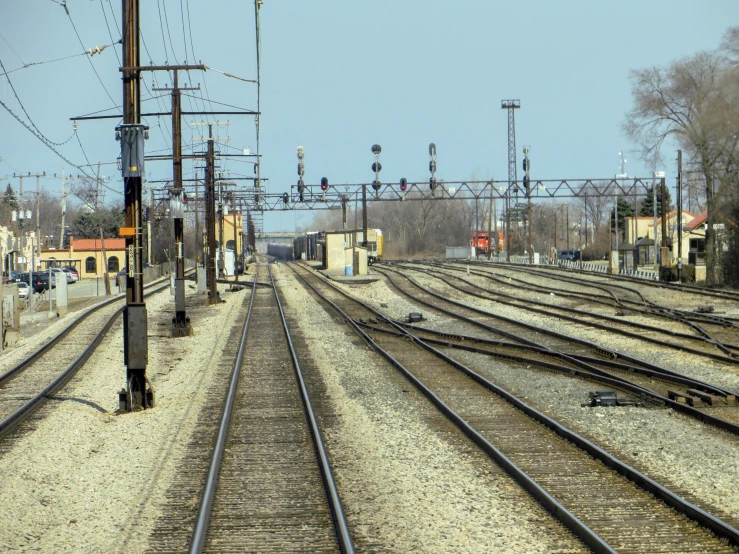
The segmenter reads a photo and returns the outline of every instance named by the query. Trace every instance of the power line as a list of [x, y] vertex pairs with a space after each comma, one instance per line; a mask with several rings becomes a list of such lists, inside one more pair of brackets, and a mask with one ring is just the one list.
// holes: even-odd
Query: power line
[[[105, 91], [107, 95], [115, 107], [120, 107], [115, 101], [108, 91], [94, 66], [91, 59], [87, 58], [88, 61], [98, 80]], [[82, 48], [85, 49], [84, 44], [77, 30], [66, 3], [60, 4], [64, 7], [74, 31]]]
[[[35, 124], [25, 108], [16, 91], [9, 77], [6, 72], [5, 76], [18, 103], [32, 126], [40, 136], [45, 143], [57, 146], [61, 146], [67, 143], [71, 140], [71, 136], [63, 142], [56, 142], [52, 141], [45, 136]], [[5, 66], [0, 58], [0, 68], [5, 71]], [[9, 108], [3, 104], [9, 112]], [[17, 115], [15, 119], [18, 119]]]
[[[100, 3], [103, 14], [105, 21], [106, 27], [108, 31], [111, 41], [114, 41], [112, 33], [109, 24], [103, 0], [100, 0]], [[118, 65], [121, 66], [121, 62], [120, 57], [117, 50], [115, 50], [116, 54], [116, 57], [118, 61]]]
[[76, 168], [83, 172], [88, 177], [89, 177], [80, 166], [72, 162], [58, 151], [54, 147], [51, 142], [46, 139], [38, 132], [32, 128], [16, 114], [0, 99], [0, 104], [21, 124], [58, 156], [71, 166]]
[[[175, 49], [173, 45], [168, 19], [166, 7], [166, 0], [162, 0], [162, 8], [164, 12], [164, 19], [170, 46], [172, 50], [172, 56], [176, 63], [180, 63], [176, 56]], [[185, 56], [186, 58], [186, 51]]]
[[88, 50], [82, 53], [67, 56], [60, 58], [38, 62], [34, 62], [28, 63], [22, 66], [0, 74], [0, 76], [7, 75], [34, 66], [47, 64], [82, 56], [91, 56], [95, 54], [100, 53], [107, 48], [119, 43], [120, 41], [109, 44], [88, 49]]
[[21, 63], [25, 65], [25, 63], [20, 57], [17, 52], [13, 49], [12, 45], [6, 40], [4, 36], [0, 33], [0, 38], [7, 44], [10, 49], [16, 56]]

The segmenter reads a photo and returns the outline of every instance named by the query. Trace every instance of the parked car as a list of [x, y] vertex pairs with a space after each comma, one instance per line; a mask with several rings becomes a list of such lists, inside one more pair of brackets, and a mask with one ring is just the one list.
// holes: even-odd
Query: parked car
[[[125, 285], [125, 280], [127, 273], [127, 267], [125, 266], [115, 275], [115, 285], [119, 287], [119, 288], [123, 285]], [[148, 263], [144, 263], [143, 266], [144, 269], [150, 267]]]
[[61, 268], [62, 271], [69, 271], [75, 277], [75, 281], [78, 281], [80, 278], [78, 270], [72, 266], [66, 266]]
[[[31, 281], [33, 288], [33, 293], [41, 293], [49, 289], [49, 276], [48, 272], [38, 272], [32, 274]], [[21, 276], [21, 281], [28, 283], [29, 281], [27, 272]], [[55, 289], [55, 282], [53, 274], [52, 279], [51, 287]]]
[[19, 298], [24, 299], [28, 297], [29, 288], [28, 283], [19, 281], [15, 283], [18, 289], [18, 292]]
[[78, 281], [79, 279], [78, 273], [68, 268], [62, 268], [62, 272], [64, 272], [67, 276], [67, 282], [69, 283], [73, 283]]
[[78, 279], [78, 277], [68, 269], [56, 268], [52, 268], [51, 270], [54, 277], [64, 278], [68, 284], [75, 283]]
[[561, 260], [574, 261], [580, 261], [580, 250], [560, 250], [557, 255], [557, 259]]

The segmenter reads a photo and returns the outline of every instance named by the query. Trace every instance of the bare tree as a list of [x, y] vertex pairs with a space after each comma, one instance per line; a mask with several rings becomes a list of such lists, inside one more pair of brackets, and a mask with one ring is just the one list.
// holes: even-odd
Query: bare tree
[[[714, 230], [717, 202], [727, 191], [721, 186], [726, 183], [716, 175], [726, 168], [727, 153], [736, 153], [737, 143], [736, 127], [739, 120], [739, 106], [737, 102], [736, 85], [728, 58], [718, 52], [701, 52], [663, 67], [657, 66], [631, 72], [634, 107], [628, 114], [623, 127], [628, 136], [640, 145], [644, 158], [655, 166], [662, 161], [661, 148], [667, 139], [671, 138], [694, 156], [705, 182], [705, 195], [708, 214], [706, 240], [707, 281], [711, 284], [717, 283], [717, 251]], [[730, 38], [737, 35], [737, 29], [732, 29], [727, 35], [728, 44], [737, 44]]]

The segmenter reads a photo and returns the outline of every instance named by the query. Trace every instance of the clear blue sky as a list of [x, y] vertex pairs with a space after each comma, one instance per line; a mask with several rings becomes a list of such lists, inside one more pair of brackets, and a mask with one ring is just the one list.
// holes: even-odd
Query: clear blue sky
[[[262, 9], [262, 176], [270, 178], [270, 192], [284, 192], [297, 181], [295, 147], [305, 146], [306, 182], [317, 183], [324, 174], [333, 183], [370, 181], [373, 143], [382, 144], [382, 181], [427, 179], [429, 141], [437, 144], [439, 177], [449, 180], [507, 177], [507, 120], [499, 100], [517, 97], [523, 106], [516, 114], [518, 150], [530, 144], [533, 178], [609, 177], [618, 172], [618, 150], [627, 151], [629, 175], [650, 174], [619, 128], [631, 104], [628, 70], [663, 63], [716, 46], [727, 27], [739, 23], [739, 3], [734, 0], [664, 0], [605, 2], [578, 0], [503, 2], [492, 0], [402, 0], [373, 2], [265, 0]], [[256, 78], [253, 4], [248, 1], [142, 0], [142, 34], [149, 52], [142, 50], [141, 63], [171, 64], [197, 61], [247, 79]], [[115, 40], [119, 39], [121, 0], [67, 0], [72, 20], [55, 0], [4, 0], [0, 25], [0, 58], [7, 69], [81, 53], [73, 22], [85, 48], [111, 43], [104, 12]], [[70, 117], [107, 109], [121, 100], [119, 64], [112, 47], [100, 54], [33, 66], [10, 74], [14, 88], [34, 124], [50, 141], [63, 142], [73, 135]], [[0, 186], [3, 190], [13, 172], [77, 173], [0, 107]], [[210, 72], [192, 76], [211, 100], [256, 110], [256, 86]], [[121, 148], [114, 138], [115, 120], [81, 122], [78, 135], [90, 164], [115, 161]], [[253, 118], [229, 116], [231, 125], [215, 133], [230, 136], [233, 149], [256, 145]], [[149, 153], [170, 148], [170, 119], [150, 118]], [[24, 120], [28, 120], [4, 76], [0, 78], [0, 99]], [[106, 200], [122, 198], [119, 172], [114, 164], [102, 166], [102, 174], [111, 178]], [[294, 214], [273, 214], [265, 218], [267, 230], [293, 229]], [[57, 149], [75, 164], [87, 164], [76, 138]], [[171, 178], [171, 164], [160, 162], [147, 164], [149, 179]], [[252, 175], [252, 166], [232, 159], [223, 164], [235, 174]], [[145, 102], [144, 111], [167, 111], [169, 98]], [[185, 99], [184, 110], [211, 108], [207, 101]], [[44, 188], [60, 191], [60, 181], [46, 178]], [[158, 74], [156, 87], [172, 82], [166, 74]], [[187, 131], [185, 145], [196, 144]], [[675, 165], [663, 168], [672, 177]], [[89, 64], [91, 60], [106, 89]]]

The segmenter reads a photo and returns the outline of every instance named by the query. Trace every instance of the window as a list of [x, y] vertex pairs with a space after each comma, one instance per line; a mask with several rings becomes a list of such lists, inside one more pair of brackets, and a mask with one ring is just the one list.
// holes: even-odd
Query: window
[[235, 251], [235, 245], [234, 240], [228, 240], [226, 243], [226, 250], [230, 250]]
[[108, 272], [111, 273], [117, 273], [119, 270], [119, 261], [117, 257], [116, 256], [112, 256], [108, 258]]
[[96, 264], [96, 259], [93, 257], [88, 257], [85, 262], [85, 271], [88, 273], [97, 273]]

